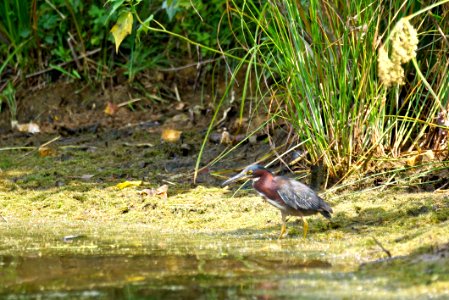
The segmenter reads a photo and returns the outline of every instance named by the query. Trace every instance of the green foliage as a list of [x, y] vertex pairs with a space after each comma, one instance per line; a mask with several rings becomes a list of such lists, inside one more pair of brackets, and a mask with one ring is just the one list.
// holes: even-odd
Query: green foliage
[[90, 25], [93, 33], [97, 33], [89, 36], [89, 41], [93, 47], [100, 46], [104, 37], [103, 33], [105, 32], [105, 27], [108, 22], [108, 16], [103, 6], [99, 6], [93, 3], [89, 8], [88, 15], [91, 21]]
[[16, 120], [17, 109], [17, 105], [15, 95], [16, 92], [14, 88], [12, 83], [9, 81], [6, 86], [6, 87], [0, 94], [0, 110], [1, 112], [1, 108], [2, 102], [6, 102], [8, 106], [11, 115], [11, 119], [12, 121]]
[[[132, 35], [127, 39], [129, 43], [121, 46], [122, 50], [126, 49], [130, 51], [127, 73], [131, 82], [136, 73], [147, 66], [164, 61], [158, 54], [149, 64], [135, 55], [148, 56], [147, 45], [151, 45], [152, 52], [173, 56], [177, 59], [196, 59], [199, 53], [203, 59], [217, 54], [232, 56], [238, 59], [238, 57], [219, 50], [232, 48], [236, 43], [232, 29], [226, 18], [227, 0], [215, 0], [207, 2], [197, 1], [177, 0], [149, 3], [138, 1], [107, 0], [110, 7], [110, 17], [115, 18], [125, 12], [131, 12], [136, 23]], [[167, 42], [167, 34], [180, 39], [188, 43], [180, 43], [172, 39]], [[193, 57], [192, 45], [196, 46], [200, 52]], [[142, 46], [141, 42], [146, 43]]]
[[[237, 24], [229, 24], [227, 12], [227, 0], [211, 0], [209, 1], [195, 1], [193, 5], [191, 1], [180, 1], [184, 2], [183, 9], [179, 11], [176, 16], [177, 23], [175, 21], [172, 31], [182, 35], [202, 45], [216, 49], [221, 48], [225, 50], [230, 50], [236, 45], [232, 30], [232, 26], [237, 26]], [[202, 54], [206, 56], [211, 53], [203, 48]]]
[[30, 16], [31, 10], [31, 2], [18, 0], [14, 1], [1, 1], [0, 6], [0, 51], [4, 53], [0, 58], [11, 62], [13, 60], [6, 59], [9, 52], [13, 52], [17, 63], [21, 65], [25, 64], [28, 60], [23, 56], [23, 52], [27, 51], [29, 47], [24, 45], [29, 44], [31, 33], [31, 20]]
[[5, 34], [7, 39], [14, 45], [20, 44], [20, 40], [29, 38], [31, 35], [30, 11], [29, 7], [31, 3], [27, 3], [27, 1], [15, 0], [17, 1], [3, 1], [0, 5], [0, 15], [2, 20], [3, 20], [0, 27], [3, 34]]
[[[102, 42], [108, 34], [107, 21], [107, 10], [93, 1], [63, 0], [48, 1], [18, 0], [14, 2], [4, 1], [0, 4], [0, 36], [7, 41], [0, 46], [0, 58], [6, 58], [8, 53], [15, 51], [15, 59], [9, 61], [9, 69], [16, 73], [18, 67], [23, 72], [28, 73], [45, 68], [52, 64], [73, 61], [74, 55], [81, 56], [88, 49], [101, 46]], [[70, 47], [73, 47], [73, 54]]]
[[[200, 1], [178, 0], [143, 1], [107, 0], [104, 6], [94, 1], [65, 0], [45, 1], [39, 2], [31, 0], [17, 0], [13, 2], [3, 1], [0, 5], [0, 39], [7, 42], [0, 44], [0, 57], [5, 63], [2, 69], [15, 74], [20, 70], [26, 74], [45, 69], [51, 64], [71, 63], [65, 69], [72, 74], [72, 67], [84, 73], [84, 78], [89, 75], [89, 66], [84, 58], [82, 69], [72, 63], [76, 56], [81, 57], [86, 53], [101, 47], [105, 53], [112, 39], [109, 22], [115, 22], [123, 10], [130, 10], [136, 19], [134, 26], [135, 34], [124, 39], [121, 58], [111, 57], [112, 62], [101, 61], [102, 64], [114, 67], [116, 63], [121, 66], [147, 65], [143, 59], [149, 55], [141, 55], [150, 46], [155, 53], [175, 53], [176, 58], [197, 57], [193, 52], [189, 43], [180, 43], [173, 39], [167, 40], [167, 33], [171, 32], [201, 45], [201, 54], [205, 56], [216, 55], [210, 50], [221, 48], [226, 49], [231, 48], [234, 42], [232, 27], [227, 25], [227, 0]], [[140, 45], [141, 33], [148, 33], [150, 26], [156, 24], [155, 29], [143, 39], [145, 45]], [[122, 60], [123, 56], [134, 63], [127, 64]], [[134, 67], [127, 73], [134, 74], [137, 69]], [[14, 53], [13, 57], [9, 57], [10, 53]], [[133, 57], [137, 52], [139, 56]]]

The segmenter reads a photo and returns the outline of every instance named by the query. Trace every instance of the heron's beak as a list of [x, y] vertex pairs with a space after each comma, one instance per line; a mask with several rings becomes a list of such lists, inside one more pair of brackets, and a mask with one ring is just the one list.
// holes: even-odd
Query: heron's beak
[[227, 184], [240, 180], [238, 179], [246, 178], [247, 176], [245, 172], [242, 172], [230, 178], [222, 183], [222, 187], [223, 186], [229, 185]]

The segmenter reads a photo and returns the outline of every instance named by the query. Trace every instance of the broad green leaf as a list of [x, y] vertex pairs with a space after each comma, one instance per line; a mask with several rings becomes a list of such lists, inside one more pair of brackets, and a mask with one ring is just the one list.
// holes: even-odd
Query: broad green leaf
[[168, 16], [170, 20], [171, 21], [177, 12], [178, 10], [178, 1], [176, 0], [165, 0], [162, 5], [162, 8], [165, 9]]
[[133, 17], [131, 12], [127, 11], [127, 12], [122, 13], [119, 17], [116, 24], [113, 26], [110, 32], [112, 33], [115, 41], [116, 47], [116, 53], [117, 53], [120, 45], [124, 38], [132, 32]]
[[140, 26], [139, 25], [138, 31], [144, 31], [142, 32], [147, 33], [150, 22], [153, 20], [154, 16], [155, 15], [151, 15], [146, 19], [144, 20]]
[[149, 28], [149, 23], [153, 20], [154, 16], [155, 15], [151, 15], [138, 27], [137, 31], [137, 35], [136, 36], [139, 43], [140, 41], [140, 36], [142, 32], [146, 34]]
[[116, 10], [122, 6], [125, 0], [108, 0], [107, 3], [112, 3], [112, 6], [110, 11], [109, 14], [108, 18], [112, 16], [116, 11]]

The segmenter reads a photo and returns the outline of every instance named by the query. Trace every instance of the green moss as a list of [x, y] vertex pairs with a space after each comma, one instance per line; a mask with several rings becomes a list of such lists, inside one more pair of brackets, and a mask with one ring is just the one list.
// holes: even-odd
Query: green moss
[[[2, 155], [1, 157], [0, 155], [0, 170], [10, 168], [13, 164], [10, 158], [8, 157], [6, 157]], [[0, 153], [2, 153], [1, 151]]]

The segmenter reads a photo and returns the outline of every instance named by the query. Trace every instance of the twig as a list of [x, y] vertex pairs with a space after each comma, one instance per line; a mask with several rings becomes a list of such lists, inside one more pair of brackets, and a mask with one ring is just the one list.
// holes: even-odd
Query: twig
[[174, 84], [174, 89], [177, 101], [180, 102], [181, 102], [181, 100], [179, 92], [176, 84]]
[[75, 48], [74, 47], [72, 41], [76, 41], [75, 40], [71, 33], [69, 31], [69, 37], [67, 38], [67, 42], [69, 46], [73, 59], [74, 60], [78, 70], [81, 70], [82, 68], [82, 67], [76, 54]]
[[23, 155], [22, 157], [25, 157], [35, 152], [36, 151], [37, 151], [41, 148], [46, 146], [56, 141], [62, 137], [60, 136], [58, 136], [49, 141], [43, 144], [38, 147], [33, 147], [35, 148], [31, 151]]
[[165, 103], [168, 101], [156, 95], [150, 94], [147, 95], [144, 95], [148, 98], [152, 99]]
[[137, 102], [142, 100], [144, 98], [133, 98], [135, 99], [131, 99], [127, 101], [121, 103], [117, 105], [117, 107], [121, 107]]
[[154, 147], [154, 145], [150, 143], [133, 143], [123, 142], [125, 143], [121, 143], [125, 146], [130, 147], [145, 148], [149, 148]]
[[201, 20], [201, 22], [205, 22], [204, 21], [202, 17], [192, 2], [192, 0], [190, 0], [190, 4], [192, 8], [193, 8], [195, 12], [199, 17]]
[[52, 9], [56, 11], [56, 13], [60, 16], [62, 20], [65, 20], [67, 17], [59, 10], [58, 9], [51, 1], [47, 0], [44, 1], [52, 8]]
[[[31, 74], [26, 75], [25, 78], [29, 78], [43, 74], [50, 71], [55, 70], [53, 69], [55, 68], [51, 67]], [[97, 53], [101, 51], [101, 48], [100, 48], [89, 51], [84, 54], [80, 55], [76, 57], [78, 59], [87, 57]], [[56, 65], [58, 67], [62, 67], [71, 63], [75, 60], [73, 58], [72, 60]]]
[[181, 70], [192, 67], [197, 67], [200, 65], [201, 65], [217, 61], [223, 59], [223, 57], [219, 57], [219, 58], [205, 60], [200, 62], [193, 63], [178, 67], [169, 68], [165, 69], [157, 69], [157, 71], [166, 72], [178, 71]]
[[23, 146], [19, 147], [8, 147], [0, 148], [0, 153], [1, 151], [18, 150], [32, 150], [36, 149], [36, 147], [30, 146]]
[[1, 219], [5, 222], [7, 223], [9, 222], [5, 219], [7, 218], [5, 218], [1, 215], [0, 214]]
[[389, 258], [393, 257], [392, 256], [390, 251], [383, 247], [383, 245], [374, 237], [372, 237], [372, 238], [377, 245], [386, 253]]
[[39, 148], [44, 147], [56, 141], [62, 137], [60, 136], [58, 136], [49, 141], [45, 143], [38, 147]]

